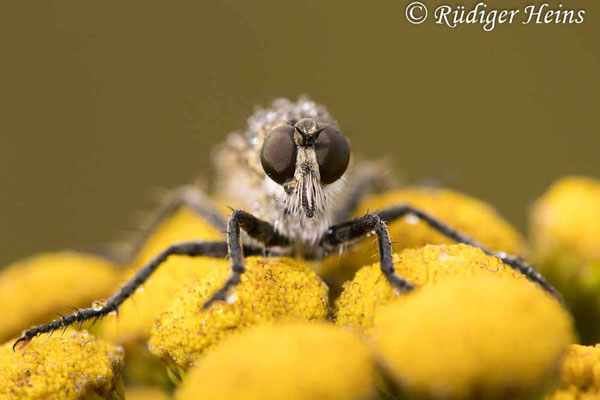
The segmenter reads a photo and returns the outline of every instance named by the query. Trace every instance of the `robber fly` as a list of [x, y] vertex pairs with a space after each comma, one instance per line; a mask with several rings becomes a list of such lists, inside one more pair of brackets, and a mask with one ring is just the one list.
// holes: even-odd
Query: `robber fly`
[[491, 251], [473, 239], [459, 232], [425, 212], [409, 205], [399, 204], [356, 218], [350, 218], [363, 196], [373, 191], [383, 176], [376, 168], [363, 168], [360, 163], [349, 169], [351, 154], [349, 143], [328, 111], [307, 98], [300, 98], [297, 102], [281, 99], [275, 100], [270, 108], [258, 110], [249, 119], [244, 133], [231, 133], [216, 153], [217, 181], [219, 185], [217, 198], [227, 199], [238, 205], [226, 222], [201, 190], [189, 187], [176, 191], [156, 214], [132, 251], [133, 255], [160, 222], [181, 207], [189, 207], [218, 229], [228, 232], [226, 242], [193, 241], [171, 245], [150, 261], [101, 306], [77, 310], [50, 323], [26, 330], [16, 342], [28, 341], [40, 334], [50, 332], [115, 312], [152, 274], [171, 255], [230, 257], [232, 273], [223, 286], [204, 304], [205, 309], [218, 301], [224, 301], [229, 293], [239, 282], [245, 270], [244, 255], [293, 256], [309, 259], [320, 259], [372, 233], [377, 237], [381, 271], [391, 286], [403, 293], [415, 289], [411, 283], [395, 273], [392, 257], [392, 248], [386, 224], [408, 215], [419, 218], [454, 241], [478, 247], [489, 255], [496, 256], [559, 299], [560, 295], [546, 280], [521, 258]]

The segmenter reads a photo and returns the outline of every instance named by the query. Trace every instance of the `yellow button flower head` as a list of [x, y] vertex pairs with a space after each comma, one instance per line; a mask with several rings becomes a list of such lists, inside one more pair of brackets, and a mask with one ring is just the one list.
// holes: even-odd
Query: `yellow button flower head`
[[560, 383], [559, 388], [555, 393], [548, 397], [548, 400], [573, 400], [596, 399], [600, 398], [600, 345], [591, 346], [571, 345], [562, 363], [560, 370]]
[[95, 338], [84, 331], [49, 337], [43, 336], [37, 338], [13, 351], [11, 341], [0, 346], [0, 398], [4, 400], [52, 400], [56, 399], [67, 400], [82, 400], [94, 398], [109, 399], [122, 399], [119, 377], [119, 371], [123, 361], [123, 351]]
[[168, 309], [156, 321], [149, 344], [151, 352], [165, 361], [177, 373], [183, 372], [206, 348], [239, 329], [261, 322], [269, 321], [280, 318], [313, 320], [325, 318], [327, 311], [327, 288], [311, 269], [305, 265], [288, 258], [274, 258], [248, 257], [246, 261], [247, 270], [242, 277], [241, 283], [231, 291], [227, 301], [214, 303], [208, 310], [203, 310], [203, 305], [213, 292], [220, 288], [230, 274], [230, 269], [227, 261], [197, 266], [205, 274], [194, 284], [178, 292]]
[[[496, 257], [492, 257], [485, 254], [479, 249], [468, 245], [450, 245], [428, 246], [418, 249], [406, 249], [398, 254], [394, 254], [394, 264], [397, 274], [403, 277], [419, 287], [452, 277], [463, 276], [491, 275], [526, 280], [522, 275], [503, 263]], [[358, 271], [352, 281], [346, 282], [342, 293], [335, 303], [335, 311], [336, 323], [343, 326], [352, 326], [367, 334], [373, 325], [376, 310], [379, 306], [401, 297], [389, 284], [380, 269], [379, 262], [365, 267]]]
[[378, 357], [401, 390], [410, 395], [450, 399], [475, 399], [538, 398], [541, 391], [552, 379], [563, 353], [574, 338], [570, 317], [556, 300], [530, 282], [489, 276], [455, 277], [421, 289], [409, 295], [402, 301], [397, 301], [381, 308], [377, 314], [373, 337]]
[[109, 296], [118, 280], [118, 269], [111, 263], [92, 255], [65, 251], [65, 252], [41, 254], [12, 264], [0, 272], [0, 304], [2, 305], [0, 331], [0, 341], [8, 340], [31, 326], [56, 318], [56, 312], [71, 312], [71, 307], [87, 307], [92, 301]]
[[573, 310], [578, 328], [585, 343], [595, 343], [600, 341], [600, 181], [582, 177], [566, 177], [553, 184], [550, 188], [535, 204], [531, 212], [530, 225], [530, 233], [534, 251], [541, 270], [547, 277], [562, 293], [567, 303]]
[[[493, 250], [502, 251], [512, 254], [523, 254], [525, 250], [524, 242], [520, 234], [489, 205], [480, 200], [446, 189], [424, 188], [404, 188], [368, 198], [362, 203], [355, 215], [359, 216], [395, 205], [411, 205], [427, 212], [456, 229], [476, 239]], [[412, 216], [407, 216], [388, 225], [394, 251], [398, 252], [406, 248], [419, 248], [429, 244], [453, 244], [452, 240], [431, 228], [424, 222]], [[340, 258], [335, 254], [324, 262], [322, 275], [327, 282], [333, 281], [341, 283], [351, 278], [355, 271], [361, 267], [374, 262], [378, 253], [376, 241], [367, 239], [363, 241]]]
[[600, 181], [589, 178], [579, 177], [565, 177], [553, 184], [549, 189], [536, 203], [531, 216], [533, 244], [536, 250], [542, 253], [553, 253], [560, 246], [560, 250], [572, 253], [584, 260], [596, 261], [600, 262], [600, 245], [597, 241], [600, 237]]
[[374, 371], [369, 352], [360, 340], [348, 331], [322, 323], [305, 323], [262, 325], [232, 337], [209, 352], [188, 374], [183, 384], [176, 393], [176, 400], [217, 399], [240, 400], [334, 400], [371, 399], [373, 394]]

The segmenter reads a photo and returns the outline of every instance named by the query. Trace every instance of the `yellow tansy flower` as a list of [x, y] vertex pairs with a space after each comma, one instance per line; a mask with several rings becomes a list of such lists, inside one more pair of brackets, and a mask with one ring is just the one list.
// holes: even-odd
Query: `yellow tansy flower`
[[[460, 244], [458, 245], [441, 245], [435, 246], [429, 245], [419, 249], [405, 249], [398, 254], [394, 254], [394, 264], [397, 274], [408, 280], [418, 287], [437, 282], [450, 277], [463, 276], [491, 275], [525, 280], [525, 277], [500, 261], [497, 257], [492, 257], [485, 254], [479, 249], [468, 245]], [[385, 277], [381, 272], [379, 262], [359, 269], [352, 281], [346, 282], [343, 286], [344, 290], [335, 303], [335, 311], [336, 323], [343, 326], [352, 326], [367, 334], [373, 325], [376, 309], [380, 306], [400, 297], [396, 290], [390, 286]]]
[[449, 399], [473, 399], [538, 398], [545, 386], [551, 381], [567, 346], [575, 340], [570, 317], [556, 300], [530, 282], [489, 276], [474, 277], [455, 277], [421, 289], [399, 301], [384, 306], [377, 312], [374, 333], [374, 344], [378, 357], [400, 390], [407, 395]]
[[206, 348], [239, 329], [261, 322], [269, 321], [280, 318], [313, 320], [325, 318], [327, 311], [327, 288], [311, 269], [303, 264], [287, 258], [274, 258], [248, 257], [246, 261], [247, 271], [243, 274], [241, 283], [232, 289], [227, 301], [214, 303], [207, 311], [203, 309], [204, 303], [214, 291], [220, 288], [231, 273], [227, 261], [200, 262], [196, 267], [203, 274], [191, 285], [178, 292], [166, 311], [160, 315], [155, 324], [149, 344], [151, 351], [165, 361], [176, 373], [181, 373], [202, 354]]
[[188, 374], [183, 384], [176, 393], [176, 400], [217, 399], [240, 400], [335, 400], [370, 399], [373, 395], [374, 370], [368, 350], [360, 340], [349, 332], [325, 323], [265, 324], [232, 337], [207, 354]]
[[68, 251], [42, 254], [15, 263], [0, 271], [0, 304], [2, 305], [0, 313], [0, 340], [4, 341], [16, 336], [24, 330], [34, 325], [46, 322], [57, 317], [56, 312], [70, 313], [73, 307], [88, 307], [92, 301], [108, 297], [118, 281], [119, 271], [112, 263], [92, 255]]
[[546, 398], [549, 400], [575, 400], [596, 399], [600, 398], [600, 345], [591, 346], [571, 345], [562, 363], [560, 370], [560, 385], [556, 392]]
[[582, 177], [565, 177], [554, 183], [544, 195], [535, 203], [531, 213], [530, 224], [530, 234], [534, 252], [541, 270], [547, 277], [562, 293], [567, 303], [572, 309], [576, 322], [584, 343], [595, 343], [600, 341], [600, 181]]
[[123, 362], [123, 350], [98, 340], [85, 332], [70, 332], [64, 335], [42, 336], [35, 339], [13, 352], [13, 341], [6, 343], [0, 347], [0, 397], [4, 400], [55, 400], [122, 399], [122, 394], [119, 382], [119, 371]]

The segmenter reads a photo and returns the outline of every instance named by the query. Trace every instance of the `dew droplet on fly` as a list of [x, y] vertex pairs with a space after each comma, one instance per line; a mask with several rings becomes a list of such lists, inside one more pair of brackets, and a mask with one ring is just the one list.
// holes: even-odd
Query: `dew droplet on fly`
[[407, 224], [414, 225], [419, 223], [420, 219], [419, 217], [413, 214], [409, 214], [404, 217], [404, 220]]

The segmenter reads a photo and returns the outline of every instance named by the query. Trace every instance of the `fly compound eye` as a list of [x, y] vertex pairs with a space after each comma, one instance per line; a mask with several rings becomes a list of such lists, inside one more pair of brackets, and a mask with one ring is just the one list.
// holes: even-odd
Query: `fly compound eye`
[[320, 132], [315, 143], [315, 150], [321, 178], [322, 184], [329, 184], [334, 182], [340, 178], [344, 173], [348, 166], [350, 158], [350, 149], [347, 139], [333, 126], [328, 126]]
[[274, 128], [266, 137], [263, 144], [261, 152], [261, 163], [264, 170], [269, 177], [277, 183], [282, 184], [287, 180], [293, 178], [295, 167], [297, 150], [294, 140], [294, 127], [287, 125]]

